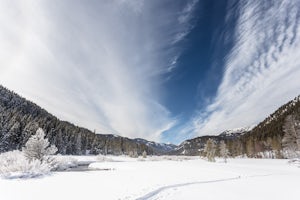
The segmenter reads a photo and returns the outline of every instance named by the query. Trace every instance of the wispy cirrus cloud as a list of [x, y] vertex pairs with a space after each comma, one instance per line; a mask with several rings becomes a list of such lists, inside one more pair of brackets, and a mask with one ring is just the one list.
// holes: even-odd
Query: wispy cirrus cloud
[[197, 1], [187, 1], [185, 5], [180, 1], [116, 1], [70, 1], [2, 1], [0, 8], [1, 27], [0, 32], [0, 83], [42, 106], [60, 118], [97, 131], [101, 133], [116, 133], [130, 137], [141, 137], [158, 140], [163, 131], [173, 126], [176, 120], [161, 103], [161, 74], [172, 72], [181, 49], [176, 47], [176, 43], [183, 39], [191, 29], [192, 12]]
[[262, 1], [256, 0], [254, 1], [241, 1], [238, 3], [239, 9], [239, 16], [235, 33], [235, 43], [233, 48], [226, 58], [226, 62], [221, 83], [218, 88], [217, 94], [210, 104], [203, 110], [198, 113], [190, 123], [194, 126], [195, 130], [198, 135], [212, 134], [217, 134], [226, 129], [247, 126], [257, 123], [262, 120], [278, 108], [279, 106], [300, 94], [300, 38], [299, 34], [300, 28], [300, 1]]
[[194, 24], [190, 22], [194, 17], [194, 11], [199, 0], [191, 0], [184, 6], [179, 15], [177, 18], [178, 23], [182, 26], [180, 31], [177, 33], [176, 33], [174, 38], [173, 43], [174, 44], [180, 41], [185, 38], [187, 34], [191, 31], [194, 26]]

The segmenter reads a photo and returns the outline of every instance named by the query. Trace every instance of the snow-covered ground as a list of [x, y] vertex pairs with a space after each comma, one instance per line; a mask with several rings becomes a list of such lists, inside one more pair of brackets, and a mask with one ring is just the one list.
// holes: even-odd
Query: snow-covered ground
[[[274, 200], [279, 199], [299, 200], [300, 168], [296, 165], [292, 164], [288, 164], [288, 160], [242, 159], [230, 159], [227, 164], [220, 162], [210, 163], [193, 156], [191, 160], [186, 157], [179, 158], [177, 157], [149, 157], [145, 160], [125, 157], [110, 157], [107, 162], [90, 163], [90, 171], [81, 171], [57, 172], [43, 177], [31, 179], [0, 179], [0, 200], [38, 200], [69, 199], [74, 200], [97, 199], [109, 200], [110, 199], [122, 200], [137, 199], [166, 199], [170, 200], [195, 199], [228, 199], [232, 200], [237, 199], [270, 199]], [[75, 157], [81, 161], [99, 161], [104, 159], [91, 156]]]

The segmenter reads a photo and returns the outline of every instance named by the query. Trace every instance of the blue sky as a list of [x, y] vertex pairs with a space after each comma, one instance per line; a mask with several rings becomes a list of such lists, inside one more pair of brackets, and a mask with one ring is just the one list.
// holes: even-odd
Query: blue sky
[[179, 143], [186, 139], [198, 136], [217, 134], [224, 130], [254, 125], [266, 117], [281, 105], [300, 94], [300, 45], [299, 31], [300, 1], [255, 0], [251, 1], [225, 0], [108, 0], [94, 1], [66, 0], [39, 1], [3, 0], [0, 7], [0, 57], [0, 83], [10, 89], [35, 102], [60, 118], [101, 133], [111, 133], [133, 138], [139, 137], [155, 141]]

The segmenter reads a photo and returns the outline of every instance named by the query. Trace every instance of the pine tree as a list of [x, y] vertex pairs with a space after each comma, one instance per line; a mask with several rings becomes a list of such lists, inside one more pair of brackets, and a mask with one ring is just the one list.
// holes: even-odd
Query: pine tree
[[224, 162], [227, 163], [227, 160], [229, 152], [226, 146], [226, 143], [222, 140], [220, 143], [219, 148], [220, 152], [220, 156], [224, 158]]
[[205, 146], [204, 151], [206, 152], [206, 156], [209, 162], [215, 162], [215, 158], [216, 146], [214, 140], [210, 139], [208, 139]]
[[297, 118], [293, 115], [288, 115], [285, 120], [284, 127], [283, 125], [284, 136], [282, 140], [283, 147], [285, 152], [287, 153], [287, 157], [293, 157], [297, 156], [297, 153], [300, 149], [300, 121], [296, 119]]
[[53, 145], [50, 146], [48, 139], [46, 138], [45, 137], [44, 131], [40, 128], [36, 131], [36, 134], [31, 136], [29, 139], [26, 143], [22, 150], [24, 153], [24, 154], [27, 159], [32, 160], [36, 159], [42, 161], [44, 160], [46, 156], [55, 154], [57, 152], [57, 148]]
[[128, 156], [133, 158], [134, 156], [134, 152], [133, 151], [129, 151]]
[[147, 156], [147, 152], [144, 150], [142, 154], [143, 158], [146, 158]]

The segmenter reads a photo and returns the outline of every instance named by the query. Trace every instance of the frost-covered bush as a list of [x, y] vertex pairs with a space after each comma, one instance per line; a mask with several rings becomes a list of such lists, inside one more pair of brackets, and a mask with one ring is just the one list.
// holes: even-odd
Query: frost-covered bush
[[166, 160], [171, 161], [178, 161], [191, 160], [196, 158], [189, 156], [151, 156], [146, 158], [148, 159], [146, 160], [153, 161], [162, 161]]
[[247, 154], [243, 154], [241, 155], [236, 156], [233, 158], [245, 159], [243, 158], [248, 158]]
[[50, 155], [56, 153], [57, 149], [54, 145], [50, 146], [49, 141], [45, 137], [44, 131], [40, 127], [36, 132], [36, 134], [31, 136], [25, 145], [22, 151], [14, 151], [0, 154], [0, 176], [7, 178], [29, 178], [38, 176], [49, 173], [52, 170], [57, 168], [61, 165], [62, 161], [55, 159], [56, 158]]
[[25, 156], [23, 152], [16, 150], [17, 151], [13, 151], [0, 154], [0, 176], [6, 178], [30, 178], [46, 174], [50, 173], [51, 167], [48, 162], [38, 160], [36, 159], [29, 161]]
[[50, 146], [50, 144], [47, 138], [45, 138], [45, 134], [43, 130], [40, 127], [36, 132], [36, 134], [31, 136], [27, 142], [26, 141], [25, 147], [21, 150], [23, 151], [25, 156], [30, 160], [32, 160], [36, 159], [42, 161], [46, 159], [48, 159], [47, 156], [52, 155], [56, 153], [58, 149], [53, 145]]
[[275, 159], [277, 157], [278, 153], [278, 151], [272, 150], [273, 151], [268, 151], [258, 152], [257, 155], [259, 157], [269, 159]]
[[113, 162], [114, 160], [113, 159], [100, 154], [96, 157], [96, 160], [99, 162]]
[[293, 158], [295, 159], [291, 159], [287, 162], [290, 164], [300, 167], [300, 159], [298, 158]]
[[137, 161], [146, 161], [146, 158], [142, 158], [141, 157], [137, 158]]
[[25, 156], [23, 152], [17, 150], [0, 154], [0, 176], [4, 178], [12, 179], [13, 178], [33, 178], [39, 176], [48, 174], [52, 171], [58, 171], [65, 170], [69, 168], [73, 168], [78, 166], [78, 161], [74, 158], [66, 156], [50, 156], [42, 161], [36, 159], [30, 160]]
[[128, 154], [129, 157], [134, 158], [138, 158], [138, 153], [135, 151], [130, 151]]
[[290, 149], [284, 149], [282, 152], [283, 157], [289, 159], [291, 159], [300, 158], [300, 151], [288, 150]]
[[69, 168], [73, 168], [78, 166], [78, 160], [74, 158], [67, 156], [57, 156], [53, 157], [49, 157], [52, 158], [52, 161], [50, 162], [52, 166], [52, 170], [54, 171], [58, 171], [65, 170]]

